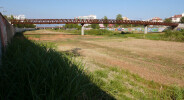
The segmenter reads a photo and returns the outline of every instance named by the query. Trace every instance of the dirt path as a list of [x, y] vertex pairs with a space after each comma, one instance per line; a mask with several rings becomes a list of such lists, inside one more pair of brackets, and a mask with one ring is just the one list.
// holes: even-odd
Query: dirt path
[[78, 51], [83, 58], [86, 63], [87, 67], [92, 71], [98, 68], [98, 66], [94, 64], [97, 63], [105, 65], [111, 67], [119, 67], [128, 70], [133, 73], [135, 73], [144, 78], [148, 80], [152, 80], [163, 84], [176, 84], [182, 86], [184, 86], [184, 43], [177, 42], [159, 41], [140, 39], [126, 38], [112, 38], [108, 37], [90, 36], [71, 35], [67, 35], [64, 33], [60, 33], [60, 35], [48, 36], [46, 35], [38, 38], [32, 37], [28, 39], [39, 40], [43, 40], [48, 41], [57, 42], [58, 46], [58, 50], [62, 51], [71, 50], [76, 48], [80, 48]]

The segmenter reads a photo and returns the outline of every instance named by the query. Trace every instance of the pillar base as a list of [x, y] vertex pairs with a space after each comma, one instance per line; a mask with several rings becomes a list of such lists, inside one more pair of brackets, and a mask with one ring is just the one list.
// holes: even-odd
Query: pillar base
[[81, 24], [82, 28], [81, 26], [81, 35], [84, 35], [84, 24]]
[[144, 25], [144, 34], [147, 34], [148, 32], [148, 25]]

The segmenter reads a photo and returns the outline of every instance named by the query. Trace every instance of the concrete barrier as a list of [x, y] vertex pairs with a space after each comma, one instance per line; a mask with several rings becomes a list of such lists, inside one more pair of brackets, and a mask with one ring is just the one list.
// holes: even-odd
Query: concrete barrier
[[7, 46], [8, 42], [10, 42], [12, 37], [13, 37], [15, 33], [14, 30], [13, 26], [9, 23], [5, 17], [0, 13], [0, 62], [1, 64], [1, 60], [2, 52], [5, 51], [5, 47]]
[[36, 30], [36, 28], [15, 28], [14, 32], [16, 33], [20, 32], [29, 31]]

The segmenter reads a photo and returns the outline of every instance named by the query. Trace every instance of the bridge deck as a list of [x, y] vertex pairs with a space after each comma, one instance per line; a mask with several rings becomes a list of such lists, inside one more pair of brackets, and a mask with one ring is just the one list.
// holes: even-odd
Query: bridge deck
[[144, 21], [134, 20], [123, 20], [107, 19], [109, 20], [101, 19], [26, 19], [24, 20], [11, 20], [11, 23], [14, 24], [132, 24], [147, 25], [161, 25], [168, 26], [177, 27], [178, 25], [178, 23], [173, 23], [157, 22]]

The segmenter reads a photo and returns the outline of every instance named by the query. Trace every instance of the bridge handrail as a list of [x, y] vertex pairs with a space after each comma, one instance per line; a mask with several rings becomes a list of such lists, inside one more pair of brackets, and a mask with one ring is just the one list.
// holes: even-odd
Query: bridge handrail
[[175, 27], [179, 25], [178, 23], [174, 23], [158, 22], [147, 21], [135, 20], [124, 20], [108, 19], [29, 19], [19, 20], [15, 19], [10, 21], [12, 22], [10, 23], [15, 24], [134, 24], [149, 25], [160, 25], [173, 26]]

